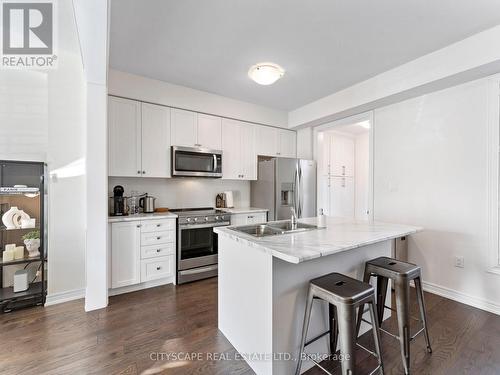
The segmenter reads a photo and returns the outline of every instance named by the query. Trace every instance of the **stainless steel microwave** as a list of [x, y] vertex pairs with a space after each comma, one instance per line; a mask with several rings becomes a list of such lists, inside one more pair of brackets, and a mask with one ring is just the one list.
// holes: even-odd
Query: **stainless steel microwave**
[[222, 151], [203, 148], [172, 146], [172, 176], [177, 177], [185, 177], [189, 176], [196, 177], [201, 177], [222, 178]]

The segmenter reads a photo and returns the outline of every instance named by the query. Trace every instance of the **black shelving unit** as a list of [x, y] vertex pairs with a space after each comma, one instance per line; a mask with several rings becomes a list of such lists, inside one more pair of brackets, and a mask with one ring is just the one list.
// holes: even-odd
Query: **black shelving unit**
[[[2, 312], [9, 312], [16, 309], [44, 304], [47, 292], [46, 268], [47, 262], [47, 251], [46, 240], [47, 236], [46, 225], [47, 212], [46, 207], [47, 192], [46, 185], [46, 165], [41, 162], [9, 161], [0, 161], [0, 299], [0, 307]], [[15, 243], [19, 246], [23, 245], [22, 236], [27, 233], [38, 229], [40, 233], [40, 255], [30, 259], [25, 252], [25, 258], [4, 262], [2, 256], [6, 244]], [[30, 216], [36, 218], [36, 226], [32, 228], [7, 229], [1, 221], [1, 216], [13, 206], [25, 210]], [[6, 286], [12, 283], [5, 279], [5, 275], [13, 275], [13, 270], [23, 267], [40, 272], [29, 285], [27, 290], [20, 292], [14, 292], [12, 286]], [[31, 188], [29, 192], [14, 188], [15, 185], [23, 185]], [[12, 272], [7, 271], [10, 266]]]

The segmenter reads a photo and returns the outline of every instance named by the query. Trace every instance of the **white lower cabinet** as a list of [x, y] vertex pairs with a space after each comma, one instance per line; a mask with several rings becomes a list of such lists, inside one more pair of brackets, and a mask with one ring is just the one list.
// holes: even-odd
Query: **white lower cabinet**
[[116, 288], [133, 285], [139, 283], [141, 279], [140, 270], [140, 257], [141, 245], [140, 222], [121, 222], [112, 224], [111, 263], [112, 263], [111, 272], [111, 287]]
[[111, 289], [134, 285], [145, 282], [173, 277], [175, 273], [176, 238], [175, 225], [175, 218], [135, 221], [112, 223], [111, 228]]
[[169, 255], [171, 256], [167, 256], [149, 259], [141, 261], [141, 282], [145, 282], [168, 277], [173, 276], [174, 272], [173, 268], [174, 260], [174, 255]]
[[256, 213], [234, 214], [231, 215], [231, 225], [237, 225], [235, 226], [254, 224], [267, 222], [267, 213], [265, 212], [256, 212]]

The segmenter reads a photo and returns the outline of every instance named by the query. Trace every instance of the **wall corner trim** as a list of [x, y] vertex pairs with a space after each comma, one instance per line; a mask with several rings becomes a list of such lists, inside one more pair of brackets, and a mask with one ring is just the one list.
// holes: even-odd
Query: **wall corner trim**
[[75, 289], [77, 290], [72, 290], [58, 293], [50, 294], [47, 296], [45, 306], [49, 306], [58, 304], [75, 300], [82, 299], [85, 297], [85, 289]]

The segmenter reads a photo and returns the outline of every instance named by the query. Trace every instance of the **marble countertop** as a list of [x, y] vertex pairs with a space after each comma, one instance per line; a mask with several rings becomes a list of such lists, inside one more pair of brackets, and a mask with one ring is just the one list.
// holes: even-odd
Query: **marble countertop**
[[[346, 219], [326, 217], [327, 227], [320, 229], [296, 233], [271, 236], [259, 238], [232, 230], [231, 227], [217, 227], [213, 230], [220, 235], [225, 236], [270, 253], [275, 257], [291, 263], [298, 263], [376, 243], [412, 234], [424, 229], [416, 226], [376, 222], [371, 223]], [[316, 224], [316, 218], [299, 219], [301, 223]]]
[[222, 211], [233, 214], [244, 214], [248, 213], [265, 212], [270, 211], [267, 209], [258, 208], [250, 207], [242, 207], [240, 208], [221, 208]]
[[160, 212], [156, 213], [142, 213], [133, 215], [121, 216], [112, 216], [108, 217], [108, 223], [119, 222], [131, 221], [144, 220], [150, 220], [157, 219], [170, 218], [174, 219], [177, 218], [177, 215], [169, 212]]

